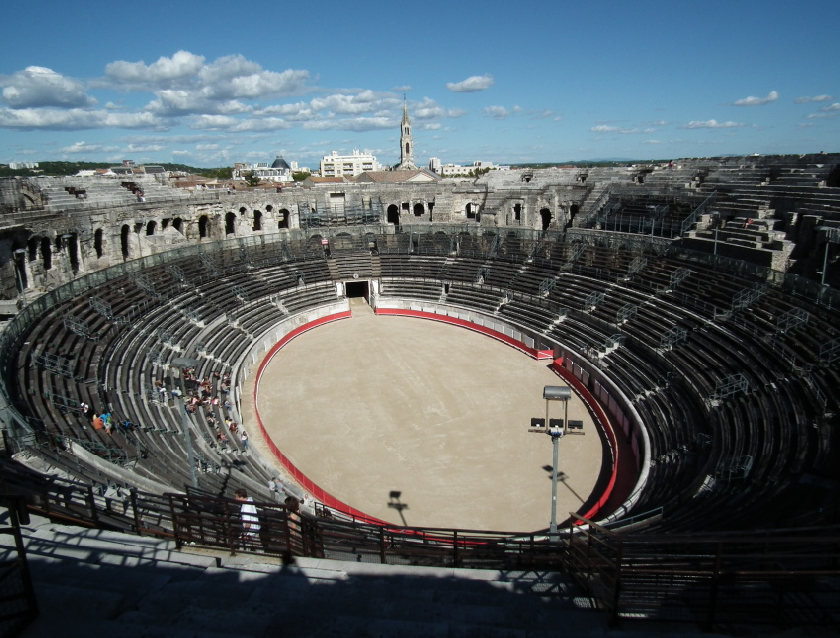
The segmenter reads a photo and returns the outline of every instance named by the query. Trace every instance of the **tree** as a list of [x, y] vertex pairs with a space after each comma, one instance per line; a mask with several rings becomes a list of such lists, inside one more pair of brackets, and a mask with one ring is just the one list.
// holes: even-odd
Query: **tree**
[[260, 177], [256, 175], [254, 171], [250, 171], [242, 174], [248, 186], [253, 187], [257, 186], [261, 183]]
[[310, 172], [292, 172], [292, 177], [295, 182], [301, 182], [306, 180], [310, 176]]

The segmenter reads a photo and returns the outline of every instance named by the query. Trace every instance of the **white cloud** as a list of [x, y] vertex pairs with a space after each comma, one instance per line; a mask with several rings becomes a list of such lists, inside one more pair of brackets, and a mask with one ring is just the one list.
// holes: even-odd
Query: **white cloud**
[[316, 111], [327, 110], [335, 114], [356, 115], [363, 113], [370, 113], [393, 108], [399, 105], [400, 101], [396, 97], [379, 94], [373, 91], [366, 90], [353, 95], [341, 94], [330, 95], [322, 98], [315, 98], [310, 103], [311, 108]]
[[482, 76], [473, 76], [457, 83], [447, 83], [446, 88], [451, 91], [458, 92], [468, 92], [483, 91], [493, 86], [494, 81], [491, 75], [484, 75]]
[[399, 122], [396, 118], [380, 117], [358, 117], [360, 118], [337, 119], [332, 119], [308, 122], [303, 123], [303, 129], [314, 130], [343, 130], [357, 132], [395, 128], [399, 126]]
[[83, 83], [77, 80], [63, 76], [48, 68], [35, 66], [31, 66], [5, 79], [2, 94], [3, 100], [10, 106], [14, 108], [61, 107], [83, 107], [95, 105], [96, 100], [85, 93]]
[[657, 129], [653, 128], [644, 128], [646, 129], [632, 128], [632, 129], [606, 125], [597, 125], [590, 128], [590, 132], [599, 133], [633, 134], [648, 134], [656, 132]]
[[190, 151], [185, 150], [173, 150], [171, 154], [176, 157], [193, 155]]
[[733, 128], [745, 126], [741, 123], [733, 122], [732, 121], [722, 122], [717, 122], [714, 118], [706, 121], [692, 121], [680, 127], [686, 129], [710, 129]]
[[661, 144], [661, 141], [652, 139], [648, 139], [650, 140], [645, 140], [641, 143], [651, 145], [656, 145]]
[[518, 106], [514, 106], [509, 110], [503, 106], [490, 106], [482, 108], [484, 115], [498, 120], [506, 118], [523, 110]]
[[779, 95], [777, 91], [770, 91], [767, 96], [762, 98], [760, 97], [750, 96], [746, 98], [740, 99], [734, 102], [734, 105], [739, 106], [753, 106], [764, 105], [775, 101], [778, 99]]
[[822, 111], [831, 112], [836, 111], [840, 111], [840, 103], [834, 103], [829, 106], [823, 107], [819, 110]]
[[818, 95], [812, 97], [808, 96], [804, 96], [794, 99], [794, 103], [800, 104], [801, 103], [826, 102], [831, 100], [833, 96], [827, 95]]
[[88, 144], [84, 141], [80, 141], [69, 146], [59, 149], [60, 153], [70, 154], [89, 153], [94, 153], [113, 152], [119, 150], [119, 147], [115, 146], [105, 146], [97, 144]]
[[439, 105], [432, 99], [425, 97], [422, 101], [414, 106], [410, 111], [411, 117], [419, 120], [423, 119], [442, 118], [455, 118], [463, 116], [467, 112], [461, 109], [447, 109]]
[[74, 130], [104, 128], [139, 128], [160, 129], [167, 128], [165, 122], [151, 113], [116, 113], [100, 110], [91, 110], [75, 108], [66, 110], [51, 108], [32, 108], [28, 109], [0, 109], [0, 127], [22, 129], [39, 129]]
[[179, 51], [170, 58], [162, 57], [155, 62], [148, 66], [142, 61], [137, 62], [117, 61], [107, 64], [105, 70], [106, 76], [116, 83], [151, 89], [162, 89], [182, 85], [197, 75], [204, 65], [205, 58], [186, 51]]

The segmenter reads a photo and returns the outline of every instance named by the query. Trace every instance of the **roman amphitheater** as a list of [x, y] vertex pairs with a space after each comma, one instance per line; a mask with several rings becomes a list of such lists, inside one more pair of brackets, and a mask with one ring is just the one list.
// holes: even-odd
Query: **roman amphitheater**
[[[840, 622], [838, 403], [840, 399], [840, 155], [813, 155], [691, 159], [623, 167], [495, 171], [478, 178], [430, 183], [336, 183], [274, 190], [188, 191], [160, 177], [4, 179], [0, 184], [0, 288], [7, 322], [0, 338], [4, 492], [12, 510], [108, 532], [125, 532], [190, 548], [310, 560], [409, 566], [557, 572], [611, 619], [695, 620], [706, 628], [733, 626], [765, 616], [776, 626], [837, 627]], [[259, 538], [243, 539], [237, 488], [254, 497], [261, 525]], [[544, 390], [570, 388], [567, 401], [545, 401]], [[288, 502], [268, 489], [272, 477], [280, 480]], [[551, 464], [559, 447], [559, 476]]]

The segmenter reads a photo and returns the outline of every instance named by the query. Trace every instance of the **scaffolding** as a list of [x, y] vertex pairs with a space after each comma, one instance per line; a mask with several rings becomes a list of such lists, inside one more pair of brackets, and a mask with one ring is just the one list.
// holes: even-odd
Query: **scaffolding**
[[668, 290], [671, 291], [675, 290], [679, 284], [687, 278], [692, 272], [692, 271], [686, 268], [681, 267], [673, 271], [670, 278], [670, 281]]
[[474, 284], [480, 285], [484, 284], [486, 280], [489, 275], [489, 267], [483, 266], [478, 268], [473, 281]]
[[627, 303], [620, 307], [616, 313], [616, 324], [621, 324], [635, 317], [638, 310], [638, 305], [633, 303]]
[[673, 326], [661, 335], [659, 350], [662, 351], [668, 351], [672, 349], [680, 343], [686, 340], [687, 336], [687, 331], [683, 328], [679, 326]]
[[543, 279], [539, 285], [539, 289], [538, 294], [541, 297], [547, 297], [551, 290], [555, 288], [557, 282], [555, 278], [549, 278]]
[[766, 293], [766, 286], [762, 284], [755, 284], [753, 287], [744, 289], [735, 294], [733, 298], [731, 309], [733, 313], [739, 310], [749, 307], [759, 299]]
[[724, 378], [717, 381], [714, 392], [708, 398], [712, 404], [718, 404], [725, 399], [737, 393], [747, 393], [749, 390], [749, 382], [743, 374], [739, 373]]
[[809, 323], [810, 315], [807, 311], [801, 308], [793, 308], [778, 316], [776, 322], [776, 334], [785, 334]]
[[584, 301], [584, 312], [591, 312], [593, 311], [604, 302], [605, 294], [601, 291], [593, 291], [587, 295]]
[[33, 363], [39, 367], [50, 372], [55, 373], [67, 378], [75, 378], [74, 364], [72, 360], [66, 357], [47, 353], [39, 354], [33, 353], [31, 356]]
[[640, 255], [632, 260], [628, 267], [628, 276], [631, 276], [640, 272], [647, 266], [648, 262], [647, 258]]
[[96, 342], [99, 337], [93, 334], [86, 321], [83, 320], [71, 315], [64, 316], [63, 323], [64, 327], [84, 339]]

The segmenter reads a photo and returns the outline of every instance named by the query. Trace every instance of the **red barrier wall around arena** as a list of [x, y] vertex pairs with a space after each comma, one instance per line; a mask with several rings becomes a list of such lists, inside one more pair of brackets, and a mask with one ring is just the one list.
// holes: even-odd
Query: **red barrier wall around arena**
[[500, 332], [459, 318], [420, 311], [396, 308], [377, 308], [374, 312], [378, 315], [389, 315], [406, 316], [427, 319], [459, 326], [485, 335], [503, 342], [510, 346], [515, 348], [537, 360], [548, 359], [552, 358], [553, 353], [549, 351], [541, 351], [528, 346], [512, 337]]
[[[317, 500], [330, 507], [346, 513], [363, 522], [389, 526], [387, 522], [371, 517], [333, 497], [308, 478], [279, 450], [266, 431], [260, 417], [257, 400], [260, 378], [265, 368], [279, 351], [294, 338], [310, 330], [330, 322], [352, 317], [349, 310], [322, 317], [302, 325], [283, 336], [268, 352], [261, 362], [256, 374], [253, 398], [257, 423], [264, 440], [272, 453], [292, 477]], [[604, 492], [593, 506], [583, 517], [590, 519], [596, 515], [610, 497], [616, 482], [618, 463], [618, 450], [613, 429], [606, 414], [583, 383], [565, 369], [562, 358], [554, 361], [552, 367], [583, 399], [592, 415], [606, 434], [613, 450], [613, 465], [609, 482]], [[530, 347], [501, 332], [457, 318], [414, 310], [381, 308], [376, 310], [376, 314], [417, 317], [457, 325], [480, 333], [503, 342], [538, 360], [549, 358], [549, 351], [540, 351]]]
[[385, 521], [373, 518], [340, 501], [322, 489], [301, 472], [279, 449], [269, 436], [265, 429], [259, 413], [257, 397], [261, 375], [274, 356], [287, 344], [296, 337], [310, 330], [331, 322], [352, 317], [349, 310], [323, 317], [304, 324], [284, 335], [268, 352], [261, 362], [256, 374], [253, 397], [256, 420], [262, 436], [274, 457], [278, 460], [286, 471], [309, 493], [317, 500], [329, 507], [342, 511], [361, 521], [375, 524], [388, 525]]
[[[607, 502], [613, 491], [617, 480], [619, 453], [612, 424], [604, 411], [584, 384], [563, 367], [563, 358], [554, 361], [552, 365], [553, 370], [566, 381], [581, 397], [592, 415], [606, 435], [613, 451], [613, 462], [607, 487], [589, 511], [582, 515], [591, 520]], [[416, 310], [393, 308], [376, 308], [376, 314], [415, 317], [457, 325], [489, 336], [521, 351], [538, 360], [553, 358], [551, 351], [543, 351], [532, 348], [503, 333], [459, 318]]]

